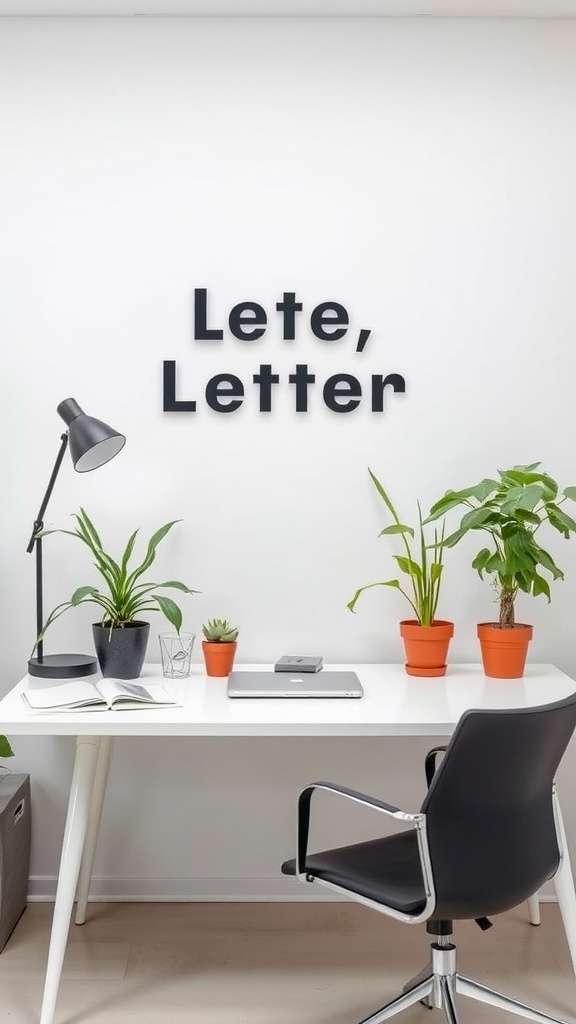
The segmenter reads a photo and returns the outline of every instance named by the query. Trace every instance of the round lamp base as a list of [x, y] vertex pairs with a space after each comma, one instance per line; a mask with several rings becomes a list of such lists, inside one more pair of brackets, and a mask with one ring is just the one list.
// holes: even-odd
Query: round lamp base
[[96, 657], [79, 654], [60, 654], [43, 656], [41, 660], [37, 658], [30, 659], [28, 663], [28, 671], [29, 675], [38, 677], [60, 679], [66, 679], [86, 676], [94, 673], [99, 669]]

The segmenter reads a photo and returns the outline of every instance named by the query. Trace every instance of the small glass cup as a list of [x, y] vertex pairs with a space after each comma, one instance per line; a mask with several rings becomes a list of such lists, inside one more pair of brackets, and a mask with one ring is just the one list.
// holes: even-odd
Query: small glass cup
[[189, 677], [191, 668], [191, 655], [196, 634], [185, 632], [165, 632], [159, 634], [159, 640], [164, 678], [179, 679]]

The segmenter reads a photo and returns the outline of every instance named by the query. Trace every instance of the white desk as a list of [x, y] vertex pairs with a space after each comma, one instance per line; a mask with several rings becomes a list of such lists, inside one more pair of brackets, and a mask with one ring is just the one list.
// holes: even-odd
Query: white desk
[[[329, 668], [356, 670], [366, 691], [362, 700], [231, 700], [226, 697], [226, 680], [207, 679], [197, 665], [190, 679], [172, 684], [158, 677], [159, 666], [146, 666], [142, 675], [149, 683], [161, 681], [171, 687], [184, 706], [177, 709], [148, 709], [140, 711], [80, 712], [32, 716], [26, 709], [20, 693], [29, 680], [25, 677], [0, 703], [0, 729], [8, 735], [77, 735], [77, 744], [61, 858], [40, 1024], [52, 1024], [74, 898], [78, 901], [76, 922], [83, 924], [106, 782], [111, 741], [114, 736], [448, 736], [465, 709], [523, 707], [549, 703], [571, 694], [576, 688], [573, 680], [552, 665], [529, 665], [523, 680], [488, 680], [477, 665], [451, 665], [445, 677], [425, 679], [407, 676], [401, 665], [334, 665]], [[576, 898], [566, 843], [561, 835], [566, 853], [554, 882], [574, 966], [576, 973]], [[537, 896], [530, 903], [531, 920], [538, 921]], [[264, 670], [271, 666], [237, 666]]]

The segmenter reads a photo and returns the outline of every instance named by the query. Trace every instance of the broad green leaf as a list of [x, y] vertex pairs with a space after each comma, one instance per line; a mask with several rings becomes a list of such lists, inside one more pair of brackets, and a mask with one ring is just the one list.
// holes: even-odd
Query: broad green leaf
[[483, 548], [476, 556], [472, 562], [472, 567], [476, 570], [481, 574], [485, 567], [487, 562], [493, 553], [487, 548]]
[[540, 547], [535, 545], [534, 550], [535, 555], [539, 563], [552, 574], [554, 579], [564, 579], [564, 574], [555, 563], [550, 554]]
[[390, 535], [395, 534], [402, 534], [409, 533], [413, 539], [415, 534], [414, 529], [408, 526], [398, 523], [385, 528], [381, 531], [378, 536]]
[[463, 516], [459, 527], [464, 530], [477, 529], [482, 527], [488, 519], [492, 518], [494, 513], [491, 507], [487, 507], [483, 506], [472, 510], [468, 512]]
[[70, 601], [70, 606], [76, 606], [84, 600], [88, 596], [98, 596], [99, 593], [96, 587], [88, 586], [84, 586], [79, 588], [74, 592]]
[[0, 758], [5, 758], [13, 756], [13, 751], [9, 742], [6, 736], [0, 735]]
[[576, 531], [576, 521], [573, 519], [555, 504], [549, 503], [546, 507], [550, 523], [554, 528], [560, 532], [567, 538], [570, 532]]
[[532, 592], [534, 596], [539, 596], [540, 594], [544, 594], [550, 603], [550, 589], [546, 580], [537, 574], [534, 574], [532, 585]]
[[179, 632], [182, 625], [182, 614], [180, 609], [172, 599], [158, 594], [150, 595], [155, 599], [164, 615], [176, 630]]
[[497, 573], [505, 573], [506, 569], [506, 563], [501, 558], [498, 552], [493, 552], [485, 565], [485, 570], [490, 573], [496, 572]]
[[571, 486], [564, 489], [563, 494], [565, 497], [571, 500], [576, 501], [576, 486]]
[[422, 571], [420, 565], [411, 559], [404, 556], [396, 555], [393, 556], [402, 572], [420, 579], [422, 578]]
[[430, 566], [430, 575], [432, 583], [436, 583], [440, 579], [444, 567], [441, 563], [433, 562]]
[[539, 525], [541, 521], [540, 516], [532, 511], [518, 507], [513, 514], [517, 521], [526, 524], [530, 524], [535, 526]]
[[468, 531], [465, 529], [458, 529], [443, 541], [443, 547], [450, 548], [455, 546], [458, 542]]

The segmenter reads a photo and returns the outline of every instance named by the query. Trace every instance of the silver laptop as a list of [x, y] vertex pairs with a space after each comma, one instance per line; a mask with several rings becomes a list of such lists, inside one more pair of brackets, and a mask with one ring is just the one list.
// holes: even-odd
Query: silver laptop
[[237, 670], [229, 675], [227, 689], [228, 697], [235, 698], [360, 698], [363, 694], [363, 689], [357, 674], [352, 671], [323, 670], [317, 673], [294, 673], [286, 672]]

